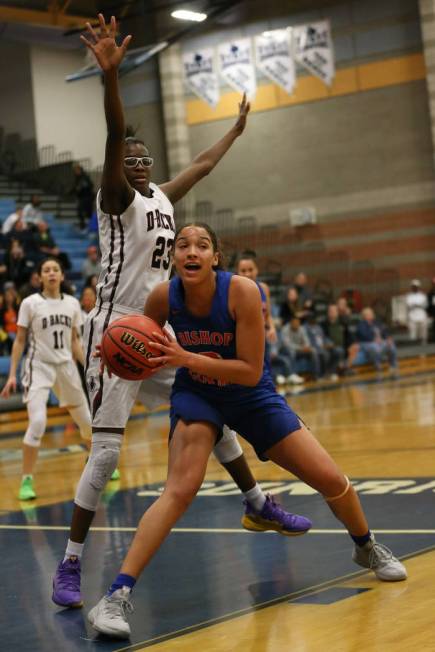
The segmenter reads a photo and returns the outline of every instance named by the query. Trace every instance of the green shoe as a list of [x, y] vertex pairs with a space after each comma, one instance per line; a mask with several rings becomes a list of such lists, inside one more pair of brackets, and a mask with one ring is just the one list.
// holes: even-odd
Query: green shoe
[[110, 481], [114, 481], [119, 480], [121, 476], [120, 477], [120, 472], [118, 468], [116, 468], [113, 472], [110, 478]]
[[33, 487], [33, 478], [27, 477], [22, 480], [19, 492], [18, 498], [23, 501], [32, 500], [36, 498], [36, 494]]

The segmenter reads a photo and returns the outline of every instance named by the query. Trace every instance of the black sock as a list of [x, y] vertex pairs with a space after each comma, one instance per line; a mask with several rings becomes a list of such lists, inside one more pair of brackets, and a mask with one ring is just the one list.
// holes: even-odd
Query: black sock
[[357, 536], [350, 534], [351, 537], [355, 544], [361, 547], [362, 547], [369, 541], [371, 537], [371, 533], [369, 529], [368, 531], [365, 535]]

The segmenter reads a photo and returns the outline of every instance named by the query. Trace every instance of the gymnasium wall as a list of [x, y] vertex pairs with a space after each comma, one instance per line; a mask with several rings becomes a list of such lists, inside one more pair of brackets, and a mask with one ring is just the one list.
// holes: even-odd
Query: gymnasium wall
[[2, 62], [0, 78], [0, 125], [8, 135], [16, 133], [21, 135], [23, 139], [35, 139], [35, 127], [30, 69], [30, 54], [28, 45], [4, 41], [0, 41], [0, 61]]
[[[417, 0], [367, 0], [338, 3], [321, 11], [272, 17], [265, 22], [256, 20], [242, 29], [207, 34], [207, 45], [238, 37], [257, 34], [263, 30], [326, 18], [330, 18], [336, 57], [337, 73], [331, 89], [299, 68], [296, 92], [289, 96], [265, 79], [257, 77], [258, 89], [246, 133], [236, 144], [221, 166], [194, 190], [199, 212], [220, 230], [230, 253], [249, 246], [259, 251], [263, 272], [280, 272], [284, 283], [290, 282], [295, 273], [305, 268], [313, 283], [328, 281], [338, 290], [359, 286], [367, 300], [383, 299], [406, 290], [411, 278], [419, 277], [426, 282], [435, 272], [432, 241], [435, 218], [435, 191], [432, 142], [425, 66]], [[228, 129], [236, 118], [237, 94], [227, 88], [221, 88], [221, 100], [215, 112], [195, 97], [186, 93], [185, 101], [192, 155], [206, 147]], [[317, 215], [317, 226], [291, 227], [290, 209], [313, 206]], [[185, 51], [206, 45], [203, 39], [183, 43]]]
[[45, 146], [54, 145], [58, 153], [70, 151], [74, 159], [90, 159], [92, 167], [103, 163], [106, 134], [106, 128], [103, 107], [103, 91], [100, 79], [95, 77], [72, 83], [65, 83], [65, 76], [83, 67], [83, 51], [62, 50], [39, 46], [31, 46], [30, 59], [37, 144], [39, 150]]

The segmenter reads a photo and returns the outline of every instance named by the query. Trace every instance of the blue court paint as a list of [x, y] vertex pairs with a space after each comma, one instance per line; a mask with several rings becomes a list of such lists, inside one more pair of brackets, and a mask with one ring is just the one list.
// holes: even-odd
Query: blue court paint
[[369, 588], [359, 588], [337, 587], [332, 587], [325, 590], [290, 600], [288, 604], [305, 604], [328, 605], [360, 594], [372, 589]]
[[[341, 581], [343, 577], [366, 572], [351, 561], [352, 541], [344, 534], [316, 534], [293, 538], [257, 533], [171, 533], [133, 591], [135, 611], [132, 617], [132, 646], [145, 647], [154, 639], [167, 640], [187, 630], [191, 631], [259, 608], [270, 602], [285, 602]], [[8, 552], [0, 557], [0, 570], [3, 580], [0, 620], [2, 649], [24, 652], [54, 652], [112, 651], [127, 647], [126, 643], [97, 638], [86, 620], [86, 613], [101, 597], [115, 577], [134, 533], [117, 531], [90, 532], [83, 558], [83, 590], [85, 606], [83, 610], [63, 612], [51, 602], [51, 579], [59, 559], [63, 556], [68, 532], [37, 529], [39, 525], [69, 525], [73, 503], [67, 502], [44, 507], [0, 515], [0, 524], [28, 524], [36, 528], [27, 530], [0, 530], [2, 549]], [[433, 526], [433, 492], [414, 494], [361, 495], [372, 529], [420, 529]], [[243, 504], [238, 496], [198, 496], [178, 526], [192, 528], [239, 528]], [[156, 499], [152, 496], [138, 497], [136, 489], [107, 493], [97, 513], [94, 526], [131, 527], [137, 523], [143, 511]], [[342, 528], [319, 495], [292, 496], [287, 493], [278, 497], [284, 506], [312, 518], [315, 528]], [[423, 533], [414, 535], [384, 535], [378, 538], [398, 556], [410, 555], [434, 545], [433, 535]], [[143, 488], [157, 489], [157, 484]]]

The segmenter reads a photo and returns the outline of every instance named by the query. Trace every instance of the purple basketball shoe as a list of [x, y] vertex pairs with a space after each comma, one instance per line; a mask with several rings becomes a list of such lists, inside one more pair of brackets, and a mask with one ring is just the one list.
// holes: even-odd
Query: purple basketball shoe
[[80, 587], [81, 572], [80, 561], [77, 557], [71, 557], [59, 563], [56, 573], [53, 579], [53, 588], [52, 599], [58, 606], [77, 608], [83, 605]]
[[274, 500], [272, 496], [267, 495], [265, 503], [260, 513], [255, 512], [248, 501], [244, 501], [245, 507], [245, 513], [241, 521], [244, 528], [251, 531], [265, 531], [272, 530], [287, 536], [296, 536], [305, 534], [311, 528], [312, 524], [308, 518], [287, 512], [278, 504]]

